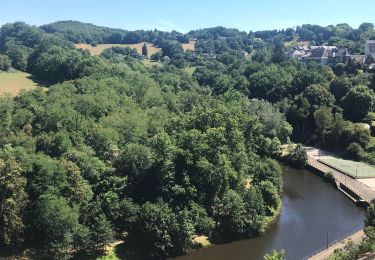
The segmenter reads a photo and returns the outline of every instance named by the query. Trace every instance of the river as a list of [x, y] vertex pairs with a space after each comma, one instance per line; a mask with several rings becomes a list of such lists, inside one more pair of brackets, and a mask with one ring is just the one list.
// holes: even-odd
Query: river
[[347, 234], [357, 230], [363, 227], [365, 211], [361, 208], [357, 207], [354, 203], [331, 185], [323, 181], [323, 179], [315, 174], [307, 170], [297, 170], [284, 165], [284, 191], [282, 195], [283, 206], [281, 214], [277, 222], [261, 237], [239, 241], [227, 244], [215, 245], [194, 251], [187, 255], [175, 258], [177, 260], [242, 260], [263, 259], [263, 255], [270, 252], [274, 249], [278, 250], [282, 249], [286, 250], [285, 258], [289, 260], [301, 259], [306, 256], [325, 246], [327, 242], [327, 233], [330, 242], [341, 238]]

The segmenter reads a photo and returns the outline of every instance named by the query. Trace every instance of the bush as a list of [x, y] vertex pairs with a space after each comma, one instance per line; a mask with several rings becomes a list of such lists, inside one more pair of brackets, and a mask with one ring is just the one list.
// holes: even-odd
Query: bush
[[304, 168], [306, 165], [308, 157], [307, 154], [306, 150], [303, 148], [301, 144], [297, 144], [295, 148], [290, 151], [286, 157], [286, 161], [293, 166], [299, 168]]
[[330, 172], [326, 172], [328, 173], [324, 173], [324, 177], [325, 181], [329, 182], [330, 183], [334, 183], [335, 181], [333, 174]]
[[10, 58], [6, 55], [4, 55], [0, 54], [0, 71], [8, 71], [11, 67], [11, 62]]
[[346, 149], [346, 153], [349, 158], [357, 160], [359, 159], [360, 154], [364, 152], [363, 148], [357, 143], [356, 142], [352, 142]]

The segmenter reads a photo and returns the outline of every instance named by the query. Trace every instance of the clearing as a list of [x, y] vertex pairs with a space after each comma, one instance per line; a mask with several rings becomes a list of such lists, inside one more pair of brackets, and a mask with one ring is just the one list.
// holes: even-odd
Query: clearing
[[181, 44], [182, 47], [184, 51], [191, 50], [191, 51], [195, 51], [195, 45], [196, 41], [194, 40], [190, 40], [189, 43], [185, 44]]
[[195, 71], [196, 67], [194, 66], [192, 67], [188, 67], [184, 68], [184, 71], [191, 76], [192, 76]]
[[[77, 48], [90, 50], [88, 51], [93, 55], [97, 55], [101, 54], [104, 50], [113, 47], [127, 47], [131, 48], [136, 49], [141, 56], [142, 52], [142, 48], [144, 44], [144, 42], [136, 44], [99, 44], [95, 47], [89, 44], [75, 44], [76, 49]], [[150, 43], [146, 43], [148, 50], [148, 55], [150, 56], [161, 50], [161, 49], [156, 47], [152, 44]]]
[[358, 162], [332, 157], [325, 157], [317, 160], [320, 161], [320, 162], [351, 176], [355, 178], [374, 178], [375, 176], [375, 168], [367, 164], [362, 162]]
[[8, 72], [0, 72], [0, 94], [10, 93], [12, 96], [16, 96], [19, 92], [21, 89], [28, 90], [32, 89], [40, 85], [38, 85], [38, 84], [31, 79], [31, 75], [27, 73], [19, 71], [12, 71]]
[[285, 42], [284, 45], [286, 47], [291, 47], [305, 45], [310, 45], [310, 41], [305, 41], [291, 40], [293, 41]]
[[145, 60], [142, 60], [142, 62], [145, 66], [152, 67], [154, 66], [161, 67], [164, 65], [159, 61], [156, 61], [147, 59], [143, 59]]

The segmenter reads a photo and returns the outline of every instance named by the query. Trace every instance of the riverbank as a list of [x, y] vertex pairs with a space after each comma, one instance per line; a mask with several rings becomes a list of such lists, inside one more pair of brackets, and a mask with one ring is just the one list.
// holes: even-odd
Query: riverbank
[[[260, 237], [267, 233], [278, 220], [282, 211], [282, 200], [280, 200], [277, 209], [273, 210], [273, 215], [265, 218], [262, 228], [263, 231], [259, 237]], [[214, 244], [210, 242], [207, 236], [196, 236], [192, 239], [200, 248], [190, 251], [187, 255], [177, 257], [179, 258], [191, 255], [200, 250], [211, 247], [219, 246], [224, 244]], [[106, 248], [106, 254], [96, 259], [97, 260], [119, 260], [122, 258], [116, 254], [116, 248], [124, 245], [124, 241], [117, 241]], [[229, 244], [244, 241], [246, 240], [239, 240], [235, 241], [226, 244]], [[249, 238], [252, 239], [257, 239], [255, 238]]]
[[269, 229], [278, 219], [281, 213], [282, 209], [282, 200], [280, 199], [278, 203], [278, 205], [277, 209], [275, 209], [272, 216], [265, 217], [262, 229], [263, 230], [262, 234], [263, 234], [269, 230]]
[[341, 240], [333, 243], [327, 248], [328, 249], [323, 250], [316, 254], [306, 259], [315, 260], [322, 260], [329, 259], [329, 257], [333, 254], [335, 250], [344, 248], [348, 242], [351, 242], [355, 244], [359, 244], [365, 237], [365, 234], [363, 230], [361, 230]]
[[270, 253], [274, 250], [278, 250], [285, 249], [285, 259], [301, 259], [317, 250], [326, 246], [326, 233], [328, 232], [330, 241], [338, 240], [348, 234], [363, 228], [363, 221], [365, 214], [363, 208], [357, 207], [349, 200], [334, 188], [331, 184], [326, 182], [319, 176], [306, 169], [295, 169], [283, 164], [284, 190], [282, 194], [282, 208], [280, 214], [268, 228], [266, 232], [259, 237], [237, 241], [225, 244], [214, 244], [208, 247], [193, 251], [186, 255], [174, 258], [177, 260], [204, 260], [208, 259], [223, 260], [257, 260], [262, 259], [265, 254]]

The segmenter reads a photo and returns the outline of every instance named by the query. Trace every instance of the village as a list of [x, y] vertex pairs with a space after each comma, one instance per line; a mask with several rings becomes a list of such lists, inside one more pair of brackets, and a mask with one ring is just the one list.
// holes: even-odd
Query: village
[[371, 70], [375, 69], [375, 40], [367, 40], [364, 45], [364, 54], [350, 54], [348, 50], [344, 48], [336, 46], [318, 46], [302, 45], [296, 46], [290, 50], [287, 54], [288, 57], [301, 61], [305, 63], [315, 62], [324, 65], [332, 66], [336, 65], [340, 63], [347, 63], [351, 61], [363, 66], [367, 66]]

